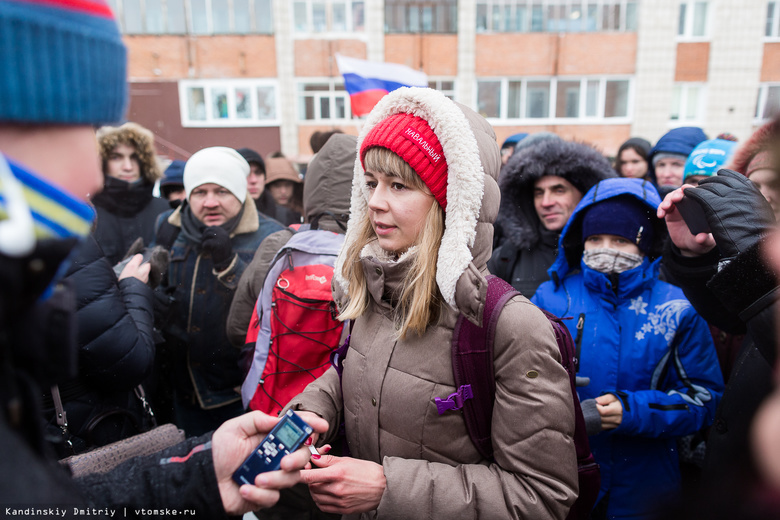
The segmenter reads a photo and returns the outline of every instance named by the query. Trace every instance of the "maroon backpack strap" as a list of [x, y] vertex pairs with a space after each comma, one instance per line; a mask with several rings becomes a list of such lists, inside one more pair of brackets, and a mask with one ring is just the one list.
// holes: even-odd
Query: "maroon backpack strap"
[[437, 409], [440, 415], [448, 410], [457, 410], [462, 408], [468, 432], [474, 444], [482, 456], [492, 460], [493, 452], [491, 434], [491, 425], [495, 391], [493, 348], [497, 322], [501, 311], [508, 300], [519, 293], [509, 284], [500, 278], [489, 275], [485, 307], [483, 313], [483, 327], [478, 327], [461, 315], [458, 319], [453, 333], [452, 344], [452, 360], [455, 385], [458, 390], [446, 398], [435, 398]]

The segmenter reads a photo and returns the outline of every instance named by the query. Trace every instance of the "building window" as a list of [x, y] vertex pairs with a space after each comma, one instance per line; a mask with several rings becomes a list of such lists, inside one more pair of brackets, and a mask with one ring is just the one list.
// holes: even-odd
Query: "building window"
[[777, 1], [770, 1], [767, 5], [767, 16], [766, 21], [765, 36], [769, 38], [776, 38], [780, 37], [780, 10]]
[[179, 92], [182, 127], [230, 127], [253, 126], [279, 126], [276, 96], [277, 84], [275, 80], [256, 80], [235, 79], [231, 80], [183, 80], [179, 82]]
[[682, 38], [690, 38], [694, 39], [705, 38], [708, 36], [708, 1], [683, 0], [680, 4], [679, 10], [678, 31], [678, 36]]
[[457, 0], [422, 1], [418, 0], [385, 0], [385, 33], [457, 33]]
[[637, 26], [637, 1], [629, 0], [477, 0], [477, 32], [585, 32], [608, 31], [635, 31]]
[[302, 121], [344, 121], [352, 118], [349, 95], [346, 91], [342, 82], [329, 79], [319, 81], [312, 81], [299, 84], [299, 110], [298, 119]]
[[454, 100], [455, 96], [455, 81], [452, 79], [435, 79], [428, 77], [428, 87], [437, 90], [441, 92], [450, 99]]
[[674, 122], [685, 123], [685, 124], [701, 122], [705, 112], [705, 88], [703, 84], [693, 83], [676, 83], [673, 88], [673, 96], [670, 120]]
[[486, 79], [477, 81], [477, 110], [486, 118], [517, 120], [525, 120], [526, 123], [555, 121], [561, 124], [574, 121], [585, 122], [621, 119], [627, 120], [630, 112], [631, 79], [615, 78], [587, 77], [583, 78], [528, 78]]
[[107, 0], [116, 14], [117, 20], [123, 33], [128, 34], [196, 34], [200, 35], [219, 34], [269, 34], [273, 33], [272, 0]]
[[365, 31], [365, 2], [361, 0], [300, 0], [293, 3], [293, 28], [295, 33], [309, 35], [315, 33], [319, 35], [330, 33], [342, 34]]
[[756, 112], [755, 116], [757, 120], [762, 121], [771, 119], [780, 113], [780, 84], [764, 84], [759, 87], [757, 102]]

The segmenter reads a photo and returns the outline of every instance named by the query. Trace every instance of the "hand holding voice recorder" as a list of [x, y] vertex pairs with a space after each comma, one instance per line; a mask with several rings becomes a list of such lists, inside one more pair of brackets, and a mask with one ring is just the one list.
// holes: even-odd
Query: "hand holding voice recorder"
[[290, 409], [285, 414], [247, 459], [233, 474], [234, 481], [240, 486], [244, 484], [254, 485], [255, 479], [258, 474], [279, 469], [281, 460], [284, 456], [297, 450], [314, 430]]

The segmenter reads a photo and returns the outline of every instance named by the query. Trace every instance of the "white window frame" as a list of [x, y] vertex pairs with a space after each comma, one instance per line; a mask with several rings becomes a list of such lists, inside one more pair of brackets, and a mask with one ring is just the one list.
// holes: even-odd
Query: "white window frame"
[[[449, 98], [453, 100], [455, 99], [457, 84], [455, 77], [438, 77], [428, 76], [428, 87], [439, 91]], [[443, 89], [441, 84], [445, 82], [452, 82], [452, 89]]]
[[[194, 33], [192, 0], [182, 0], [183, 2], [185, 28], [183, 32], [170, 32], [167, 16], [168, 11], [167, 6], [168, 0], [159, 0], [161, 4], [162, 22], [166, 29], [161, 32], [152, 32], [146, 29], [146, 0], [139, 0], [141, 22], [144, 27], [144, 31], [127, 33], [125, 27], [124, 0], [107, 0], [114, 13], [118, 24], [123, 34], [142, 35], [181, 34], [213, 35], [248, 34], [273, 34], [273, 20], [270, 24], [271, 32], [258, 32], [257, 27], [257, 7], [255, 3], [261, 0], [251, 0], [250, 6], [252, 10], [249, 32], [238, 32], [235, 28], [235, 11], [233, 7], [233, 0], [228, 0], [229, 10], [228, 14], [230, 27], [229, 32], [214, 33], [214, 24], [212, 14], [212, 0], [204, 0], [206, 7], [204, 14], [207, 20], [207, 32]], [[273, 0], [268, 0], [268, 15], [272, 20], [273, 14]]]
[[[477, 0], [477, 8], [482, 5], [486, 5], [487, 17], [485, 29], [476, 28], [477, 33], [481, 34], [502, 33], [531, 33], [532, 6], [541, 4], [544, 32], [587, 32], [591, 33], [602, 32], [633, 32], [637, 28], [627, 29], [627, 4], [634, 4], [637, 11], [641, 0], [532, 0]], [[596, 18], [598, 22], [599, 30], [589, 31], [582, 28], [576, 31], [557, 30], [553, 31], [548, 31], [548, 8], [557, 6], [565, 9], [568, 13], [572, 5], [578, 5], [583, 17], [587, 16], [589, 4], [596, 4]], [[525, 6], [527, 15], [526, 24], [520, 31], [510, 30], [495, 30], [492, 26], [493, 18], [492, 13], [495, 6], [502, 8], [509, 6], [512, 18], [515, 19], [518, 6]], [[603, 17], [603, 8], [612, 7], [618, 3], [621, 9], [618, 29], [605, 29], [601, 28]]]
[[[353, 120], [349, 93], [345, 90], [336, 90], [336, 87], [344, 87], [343, 79], [338, 79], [327, 77], [323, 78], [308, 78], [296, 82], [296, 92], [297, 120], [299, 124], [345, 123]], [[302, 109], [303, 97], [312, 96], [317, 100], [325, 98], [330, 100], [329, 106], [331, 114], [336, 114], [336, 109], [335, 100], [342, 97], [345, 101], [345, 113], [347, 117], [343, 118], [322, 118], [320, 110], [321, 106], [319, 102], [315, 102], [315, 119], [305, 119]], [[330, 89], [326, 91], [304, 91], [303, 87], [309, 84], [327, 84]]]
[[[767, 16], [765, 19], [765, 23], [763, 32], [765, 41], [780, 41], [780, 1], [772, 0], [767, 3]], [[769, 19], [768, 12], [768, 5], [773, 5], [774, 7], [771, 20]], [[766, 36], [766, 27], [771, 24], [771, 34]]]
[[[604, 124], [630, 124], [633, 118], [634, 102], [634, 80], [633, 76], [615, 75], [605, 75], [603, 76], [546, 76], [479, 78], [474, 90], [473, 106], [478, 107], [478, 82], [483, 81], [500, 82], [500, 112], [499, 117], [485, 117], [493, 125], [581, 125]], [[528, 82], [550, 81], [548, 114], [556, 114], [558, 82], [569, 82], [580, 81], [579, 113], [577, 117], [559, 117], [555, 115], [544, 118], [535, 118], [525, 117], [527, 110], [527, 88]], [[628, 81], [628, 89], [626, 115], [618, 117], [605, 117], [607, 81]], [[520, 105], [520, 117], [508, 117], [509, 82], [521, 82]], [[599, 86], [596, 116], [587, 116], [587, 86], [589, 81], [599, 81]]]
[[[712, 11], [714, 6], [712, 1], [707, 0], [681, 0], [677, 13], [676, 23], [678, 27], [677, 34], [677, 41], [690, 42], [710, 41], [711, 37], [711, 27], [713, 15]], [[705, 25], [704, 26], [704, 35], [700, 36], [693, 36], [695, 6], [698, 2], [707, 4]], [[679, 15], [683, 5], [686, 6], [686, 15], [685, 26], [682, 34], [679, 34]]]
[[[182, 127], [188, 128], [253, 127], [266, 127], [281, 126], [278, 81], [274, 79], [239, 79], [221, 79], [179, 80], [179, 102]], [[258, 112], [256, 92], [258, 87], [272, 87], [274, 91], [274, 118], [258, 118]], [[188, 91], [192, 88], [204, 88], [206, 120], [193, 119], [189, 118]], [[236, 111], [235, 88], [248, 88], [253, 93], [250, 97], [250, 108], [253, 118], [237, 118]], [[212, 91], [216, 89], [226, 89], [228, 98], [228, 118], [213, 117]]]
[[[765, 111], [768, 97], [768, 92], [770, 88], [775, 88], [780, 89], [780, 82], [769, 82], [760, 84], [758, 94], [756, 106], [756, 111], [754, 115], [754, 125], [759, 125], [765, 123], [773, 117], [765, 118], [762, 117]], [[780, 113], [780, 103], [773, 114], [774, 115]]]
[[[681, 126], [703, 126], [705, 122], [708, 92], [707, 91], [707, 84], [703, 82], [675, 82], [673, 88], [680, 88], [680, 104], [679, 111], [681, 118], [676, 120], [671, 118], [673, 107], [670, 107], [669, 122], [669, 126], [673, 128]], [[699, 97], [697, 101], [696, 117], [687, 120], [683, 117], [687, 110], [688, 91], [693, 87], [698, 88], [700, 93]]]
[[[291, 32], [294, 39], [336, 39], [343, 38], [356, 39], [367, 41], [368, 37], [365, 29], [367, 4], [371, 0], [284, 0], [290, 2], [291, 22]], [[329, 30], [315, 32], [313, 26], [313, 4], [320, 3], [325, 4], [326, 14], [326, 22]], [[336, 31], [332, 30], [333, 20], [333, 4], [345, 4], [346, 28], [344, 31]], [[296, 3], [306, 3], [306, 16], [307, 30], [303, 31], [296, 30], [296, 21], [294, 16]], [[357, 3], [363, 3], [363, 28], [359, 30], [354, 28], [353, 11], [353, 6]]]

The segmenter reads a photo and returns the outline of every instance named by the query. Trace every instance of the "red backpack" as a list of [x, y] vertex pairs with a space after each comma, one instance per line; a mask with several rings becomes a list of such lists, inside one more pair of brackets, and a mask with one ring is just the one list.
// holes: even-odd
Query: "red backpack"
[[247, 335], [247, 343], [254, 343], [254, 349], [250, 367], [242, 387], [242, 399], [245, 408], [275, 415], [295, 396], [328, 369], [331, 352], [338, 347], [344, 324], [336, 319], [336, 307], [332, 297], [331, 284], [335, 259], [345, 236], [322, 230], [308, 230], [295, 233], [274, 258], [270, 266], [251, 319]]

